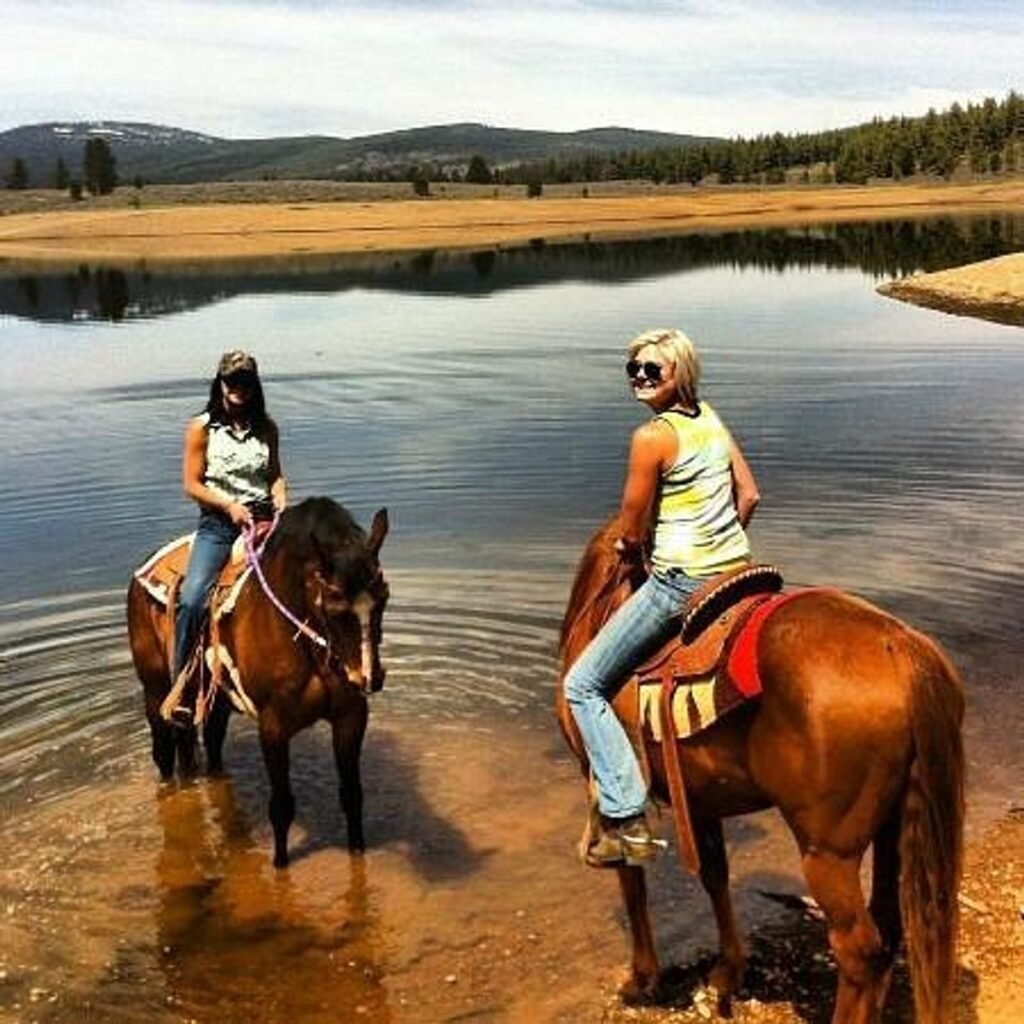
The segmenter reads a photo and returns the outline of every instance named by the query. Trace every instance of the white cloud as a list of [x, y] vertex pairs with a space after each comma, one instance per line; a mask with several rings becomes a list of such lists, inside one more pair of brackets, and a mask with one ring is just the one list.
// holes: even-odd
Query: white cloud
[[15, 42], [0, 68], [0, 126], [76, 117], [112, 117], [163, 122], [231, 137], [318, 132], [345, 136], [423, 124], [471, 120], [506, 126], [569, 129], [611, 124], [718, 135], [822, 129], [882, 115], [923, 113], [929, 106], [1002, 95], [1018, 83], [1024, 15], [1006, 7], [874, 8], [790, 2], [765, 6], [749, 0], [720, 3], [617, 4], [525, 1], [521, 3], [371, 4], [111, 0], [101, 10], [80, 0], [41, 4], [32, 0], [7, 0], [4, 33]]

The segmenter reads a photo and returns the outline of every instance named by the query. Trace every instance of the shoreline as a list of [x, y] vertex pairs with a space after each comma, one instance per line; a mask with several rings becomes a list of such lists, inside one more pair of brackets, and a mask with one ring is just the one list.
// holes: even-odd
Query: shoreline
[[11, 214], [0, 217], [0, 272], [31, 266], [46, 267], [100, 262], [113, 267], [197, 265], [228, 261], [242, 263], [271, 258], [518, 247], [532, 244], [614, 240], [746, 228], [803, 227], [817, 224], [933, 216], [1024, 211], [1024, 180], [962, 185], [897, 185], [854, 187], [757, 189], [578, 196], [551, 195], [538, 198], [450, 198], [403, 200], [205, 203], [144, 207], [104, 205], [81, 209]]
[[1011, 326], [1024, 326], [1024, 253], [1014, 253], [992, 259], [928, 274], [921, 274], [880, 285], [876, 291], [885, 296], [954, 315], [971, 316]]

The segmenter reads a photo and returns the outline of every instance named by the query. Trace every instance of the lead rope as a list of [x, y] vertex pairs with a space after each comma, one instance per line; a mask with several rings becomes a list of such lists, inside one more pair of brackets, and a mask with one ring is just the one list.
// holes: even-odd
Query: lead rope
[[264, 575], [261, 564], [262, 555], [267, 542], [279, 523], [281, 512], [275, 509], [273, 521], [263, 540], [258, 547], [254, 544], [255, 527], [249, 523], [242, 526], [242, 533], [247, 561], [254, 573], [263, 591], [272, 604], [297, 630], [297, 635], [301, 634], [325, 651], [329, 651], [329, 641], [305, 622], [299, 620], [280, 600], [271, 588]]

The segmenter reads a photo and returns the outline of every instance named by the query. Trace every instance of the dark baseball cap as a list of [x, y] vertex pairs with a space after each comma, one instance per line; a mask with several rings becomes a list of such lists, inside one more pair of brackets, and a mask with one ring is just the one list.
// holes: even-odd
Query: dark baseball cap
[[258, 372], [257, 364], [254, 357], [242, 350], [231, 350], [223, 354], [218, 365], [218, 377], [226, 378], [242, 374], [256, 376]]

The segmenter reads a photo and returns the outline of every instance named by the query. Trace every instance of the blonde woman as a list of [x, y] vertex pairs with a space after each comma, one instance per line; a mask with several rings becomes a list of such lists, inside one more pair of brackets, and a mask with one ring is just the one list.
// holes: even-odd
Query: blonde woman
[[641, 562], [646, 542], [650, 539], [650, 574], [644, 584], [613, 615], [564, 677], [564, 693], [585, 745], [596, 784], [602, 827], [587, 853], [587, 862], [596, 868], [647, 860], [657, 853], [644, 811], [648, 792], [630, 740], [608, 703], [636, 666], [665, 642], [676, 628], [684, 601], [706, 578], [750, 562], [750, 549], [745, 529], [759, 501], [757, 484], [738, 446], [710, 405], [698, 397], [700, 365], [693, 343], [678, 329], [657, 329], [644, 332], [629, 344], [626, 372], [634, 397], [649, 407], [655, 416], [634, 431], [619, 516], [621, 533], [616, 546], [623, 561]]

